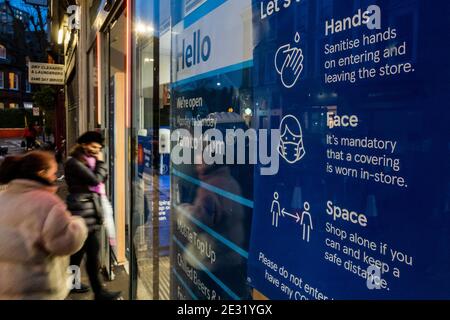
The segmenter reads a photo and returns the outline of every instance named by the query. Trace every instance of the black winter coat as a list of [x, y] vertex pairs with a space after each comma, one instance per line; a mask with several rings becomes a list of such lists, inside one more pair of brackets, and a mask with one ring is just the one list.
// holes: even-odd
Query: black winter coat
[[108, 172], [107, 168], [104, 162], [98, 161], [95, 170], [93, 171], [82, 162], [71, 156], [65, 163], [65, 177], [68, 187], [69, 194], [66, 201], [68, 209], [73, 214], [84, 218], [90, 233], [100, 229], [103, 223], [103, 214], [100, 197], [97, 193], [90, 191], [88, 187], [93, 187], [105, 182], [107, 178]]

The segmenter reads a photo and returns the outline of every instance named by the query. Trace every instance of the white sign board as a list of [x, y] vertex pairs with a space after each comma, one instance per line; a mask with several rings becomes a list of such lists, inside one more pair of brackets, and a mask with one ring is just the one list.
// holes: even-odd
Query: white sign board
[[222, 74], [234, 70], [242, 69], [246, 66], [250, 66], [253, 62], [252, 8], [250, 0], [235, 0], [226, 2], [200, 19], [196, 20], [185, 19], [173, 27], [172, 48], [173, 58], [176, 62], [172, 69], [172, 74], [176, 86], [203, 77], [209, 77], [213, 74]]
[[29, 71], [29, 83], [34, 84], [62, 85], [66, 84], [65, 83], [65, 65], [40, 63], [30, 62], [28, 67]]
[[40, 111], [39, 107], [34, 107], [33, 110], [33, 116], [37, 116], [36, 117], [40, 115]]
[[46, 0], [24, 0], [25, 3], [33, 5], [43, 6], [47, 7], [48, 5], [48, 1]]

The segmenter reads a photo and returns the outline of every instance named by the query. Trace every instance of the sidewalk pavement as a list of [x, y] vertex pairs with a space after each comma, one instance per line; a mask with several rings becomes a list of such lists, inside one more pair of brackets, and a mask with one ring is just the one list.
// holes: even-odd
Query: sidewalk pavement
[[24, 152], [24, 148], [21, 147], [21, 142], [22, 144], [23, 139], [17, 138], [10, 138], [6, 139], [0, 139], [0, 147], [7, 147], [8, 149], [8, 155], [20, 154]]

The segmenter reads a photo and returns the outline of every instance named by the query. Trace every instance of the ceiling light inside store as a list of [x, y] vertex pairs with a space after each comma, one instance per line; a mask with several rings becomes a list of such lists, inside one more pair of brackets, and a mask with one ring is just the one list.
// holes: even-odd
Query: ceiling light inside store
[[138, 24], [136, 30], [138, 33], [145, 33], [145, 25], [143, 24]]
[[154, 30], [154, 28], [150, 25], [146, 25], [142, 23], [138, 23], [136, 28], [136, 32], [140, 34], [153, 34]]

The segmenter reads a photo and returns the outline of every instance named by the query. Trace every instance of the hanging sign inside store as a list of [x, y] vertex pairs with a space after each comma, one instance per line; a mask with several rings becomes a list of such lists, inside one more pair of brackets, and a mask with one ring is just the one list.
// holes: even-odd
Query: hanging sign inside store
[[30, 62], [28, 66], [29, 72], [29, 83], [34, 84], [60, 85], [65, 85], [65, 65], [57, 64], [50, 64], [42, 63]]
[[187, 18], [173, 27], [175, 55], [174, 59], [175, 63], [173, 67], [172, 74], [176, 86], [191, 82], [202, 78], [206, 78], [214, 74], [238, 70], [251, 65], [252, 61], [252, 21], [249, 1], [228, 1], [209, 12], [203, 15], [201, 19]]

